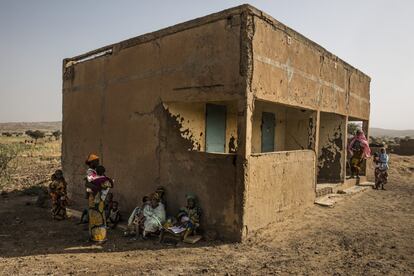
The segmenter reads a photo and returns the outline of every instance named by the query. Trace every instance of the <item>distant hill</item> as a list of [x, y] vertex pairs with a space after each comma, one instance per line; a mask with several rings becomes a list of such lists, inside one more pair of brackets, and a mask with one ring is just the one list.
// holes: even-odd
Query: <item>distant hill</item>
[[[23, 132], [27, 130], [39, 130], [47, 132], [51, 132], [57, 130], [61, 130], [62, 126], [61, 125], [61, 121], [57, 121], [55, 122], [18, 122], [4, 123], [0, 123], [0, 132]], [[397, 130], [377, 128], [370, 128], [369, 136], [380, 137], [384, 136], [393, 137], [402, 137], [409, 136], [414, 137], [414, 130]]]
[[390, 129], [374, 128], [370, 128], [369, 133], [370, 136], [377, 137], [387, 136], [390, 137], [402, 137], [409, 136], [414, 137], [414, 130], [394, 130]]
[[27, 130], [38, 130], [47, 132], [51, 132], [57, 130], [61, 130], [61, 121], [58, 121], [54, 122], [16, 122], [4, 123], [0, 123], [0, 133], [3, 132], [23, 132]]

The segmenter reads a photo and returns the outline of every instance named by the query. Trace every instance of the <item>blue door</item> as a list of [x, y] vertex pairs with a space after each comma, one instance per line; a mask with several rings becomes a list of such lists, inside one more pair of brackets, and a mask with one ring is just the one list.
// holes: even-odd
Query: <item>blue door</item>
[[275, 117], [274, 113], [263, 112], [262, 115], [262, 122], [261, 129], [262, 137], [261, 141], [262, 147], [262, 152], [273, 152], [274, 150], [275, 130]]
[[221, 105], [207, 104], [206, 107], [206, 152], [217, 152], [224, 153], [225, 151], [226, 124], [226, 106]]

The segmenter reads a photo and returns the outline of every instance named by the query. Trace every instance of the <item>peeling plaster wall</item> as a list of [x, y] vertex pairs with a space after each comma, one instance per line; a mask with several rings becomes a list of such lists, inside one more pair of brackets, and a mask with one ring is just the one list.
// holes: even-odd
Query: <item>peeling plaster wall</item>
[[256, 230], [276, 221], [280, 213], [285, 214], [299, 208], [304, 208], [312, 205], [315, 198], [315, 154], [313, 151], [306, 150], [302, 151], [268, 153], [253, 155], [249, 158], [249, 183], [246, 189], [247, 198], [244, 223], [247, 228], [248, 232]]
[[321, 112], [320, 117], [319, 142], [318, 157], [318, 183], [332, 183], [343, 182], [345, 177], [344, 175], [346, 147], [345, 148], [346, 126], [346, 118], [337, 114]]
[[266, 15], [255, 16], [255, 33], [253, 41], [254, 52], [252, 89], [258, 99], [267, 100], [310, 109], [336, 113], [369, 119], [369, 92], [370, 78], [347, 64], [321, 47], [303, 37], [289, 28]]
[[[190, 190], [190, 186], [194, 186], [193, 190], [200, 198], [208, 227], [223, 227], [227, 238], [238, 238], [240, 233], [233, 229], [234, 225], [227, 225], [229, 219], [233, 221], [234, 213], [232, 200], [234, 191], [233, 157], [219, 156], [218, 161], [213, 158], [191, 156], [188, 149], [194, 146], [189, 136], [182, 137], [180, 131], [181, 127], [175, 130], [184, 142], [179, 144], [184, 148], [171, 147], [170, 137], [162, 134], [167, 125], [167, 113], [161, 103], [171, 101], [190, 102], [195, 100], [202, 101], [237, 101], [241, 98], [240, 83], [240, 23], [233, 11], [231, 15], [212, 21], [202, 20], [165, 31], [165, 35], [152, 39], [130, 40], [114, 45], [112, 54], [81, 62], [64, 68], [63, 85], [63, 127], [62, 166], [69, 185], [68, 189], [75, 206], [80, 209], [85, 206], [83, 178], [86, 170], [84, 162], [88, 154], [93, 152], [99, 155], [108, 175], [115, 179], [114, 196], [120, 203], [121, 211], [130, 212], [137, 204], [141, 204], [142, 196], [154, 190], [158, 185], [166, 186], [169, 201], [176, 200], [180, 202], [169, 202], [168, 211], [174, 214], [177, 206], [184, 203], [184, 192]], [[220, 214], [213, 212], [218, 205]], [[180, 152], [178, 158], [174, 152]]]
[[[180, 125], [181, 136], [187, 140], [191, 140], [193, 146], [188, 150], [205, 151], [205, 140], [206, 112], [206, 103], [192, 102], [194, 103], [164, 103], [164, 108], [167, 109], [170, 114]], [[236, 103], [220, 102], [213, 102], [213, 104], [223, 105], [226, 106], [226, 140], [225, 153], [234, 153], [237, 149], [237, 120]]]

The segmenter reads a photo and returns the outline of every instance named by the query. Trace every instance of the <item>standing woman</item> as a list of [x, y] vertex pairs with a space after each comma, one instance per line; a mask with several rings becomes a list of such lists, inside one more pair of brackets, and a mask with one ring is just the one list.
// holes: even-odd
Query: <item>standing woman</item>
[[95, 181], [99, 178], [98, 174], [99, 168], [99, 157], [94, 154], [90, 154], [85, 162], [88, 167], [86, 174], [85, 181], [85, 186], [87, 195], [88, 203], [88, 210], [89, 238], [91, 241], [100, 242], [106, 242], [106, 222], [104, 214], [104, 202], [100, 198], [101, 186]]
[[370, 157], [371, 152], [368, 141], [364, 134], [365, 133], [361, 130], [357, 130], [355, 135], [351, 141], [348, 146], [348, 150], [351, 156], [350, 162], [351, 172], [351, 177], [352, 179], [355, 175], [358, 180], [360, 172], [362, 163], [363, 165], [363, 160], [369, 157]]

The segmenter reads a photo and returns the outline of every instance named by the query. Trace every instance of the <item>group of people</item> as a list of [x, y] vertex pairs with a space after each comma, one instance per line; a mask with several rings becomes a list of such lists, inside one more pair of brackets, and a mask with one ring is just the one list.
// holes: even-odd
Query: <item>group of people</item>
[[151, 235], [157, 235], [162, 240], [166, 233], [170, 234], [174, 236], [178, 236], [185, 240], [191, 235], [196, 235], [198, 232], [200, 224], [200, 219], [202, 212], [199, 206], [195, 195], [189, 194], [186, 195], [186, 199], [187, 203], [185, 207], [180, 208], [176, 216], [167, 217], [166, 209], [165, 190], [163, 187], [158, 187], [155, 192], [143, 197], [141, 205], [136, 207], [131, 214], [128, 220], [128, 228], [124, 235], [127, 236], [133, 236], [145, 239]]
[[[132, 212], [128, 220], [128, 231], [124, 232], [125, 236], [133, 236], [137, 238], [147, 239], [150, 235], [158, 235], [161, 239], [166, 232], [185, 239], [191, 235], [196, 235], [200, 225], [201, 209], [198, 205], [196, 197], [190, 194], [186, 195], [187, 203], [185, 207], [181, 208], [176, 216], [167, 217], [165, 194], [165, 189], [159, 186], [154, 192], [143, 197], [142, 204], [136, 207]], [[86, 195], [88, 202], [88, 208], [83, 211], [80, 222], [83, 223], [88, 223], [89, 235], [89, 240], [95, 242], [105, 242], [107, 239], [107, 232], [108, 228], [115, 228], [121, 219], [121, 216], [118, 202], [113, 200], [113, 195], [110, 191], [114, 186], [114, 180], [105, 175], [105, 168], [100, 164], [98, 155], [90, 154], [85, 162], [88, 168], [84, 180]], [[52, 175], [49, 187], [49, 193], [52, 203], [51, 213], [54, 220], [61, 220], [67, 218], [66, 207], [68, 203], [67, 190], [67, 184], [61, 170], [58, 170]]]
[[[350, 167], [351, 173], [350, 178], [356, 177], [358, 180], [360, 177], [360, 173], [363, 165], [363, 161], [371, 156], [371, 150], [369, 146], [369, 143], [362, 130], [357, 130], [355, 135], [350, 142], [348, 146], [348, 150], [351, 157], [350, 160]], [[375, 178], [374, 189], [380, 189], [385, 190], [384, 186], [387, 182], [388, 178], [388, 167], [389, 157], [386, 152], [386, 148], [382, 147], [379, 153], [374, 153], [373, 158], [374, 165], [375, 169], [374, 174]]]

